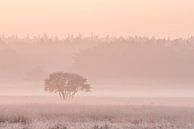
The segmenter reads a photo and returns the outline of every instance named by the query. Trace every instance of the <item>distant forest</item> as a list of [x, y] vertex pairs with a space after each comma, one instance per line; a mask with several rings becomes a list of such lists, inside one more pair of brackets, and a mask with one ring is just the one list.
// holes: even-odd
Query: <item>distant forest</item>
[[79, 73], [85, 76], [94, 83], [101, 84], [138, 84], [194, 84], [194, 36], [186, 39], [176, 39], [172, 40], [168, 39], [160, 39], [144, 37], [114, 37], [108, 36], [104, 37], [92, 36], [88, 37], [76, 36], [67, 36], [66, 38], [50, 37], [46, 35], [40, 36], [27, 36], [24, 38], [19, 38], [15, 36], [6, 37], [2, 35], [0, 37], [0, 79], [1, 81], [9, 79], [10, 80], [42, 81], [50, 72], [59, 71], [74, 72]]

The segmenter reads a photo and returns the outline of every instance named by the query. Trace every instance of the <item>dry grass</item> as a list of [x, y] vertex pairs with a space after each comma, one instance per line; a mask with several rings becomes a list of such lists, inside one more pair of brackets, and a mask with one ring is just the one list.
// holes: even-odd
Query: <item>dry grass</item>
[[113, 105], [64, 105], [60, 104], [54, 105], [0, 105], [0, 129], [194, 129], [194, 108], [177, 107], [145, 106], [135, 106]]

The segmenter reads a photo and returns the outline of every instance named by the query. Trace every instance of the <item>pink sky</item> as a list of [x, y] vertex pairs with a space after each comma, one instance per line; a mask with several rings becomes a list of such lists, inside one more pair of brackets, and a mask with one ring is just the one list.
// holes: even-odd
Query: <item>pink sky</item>
[[50, 35], [56, 35], [63, 36], [69, 34], [78, 34], [80, 33], [84, 35], [96, 34], [102, 36], [107, 34], [112, 35], [129, 35], [165, 37], [186, 37], [194, 34], [194, 0], [0, 0], [0, 33], [8, 34], [9, 35], [14, 34], [25, 35], [28, 33], [33, 35], [36, 34], [48, 33]]

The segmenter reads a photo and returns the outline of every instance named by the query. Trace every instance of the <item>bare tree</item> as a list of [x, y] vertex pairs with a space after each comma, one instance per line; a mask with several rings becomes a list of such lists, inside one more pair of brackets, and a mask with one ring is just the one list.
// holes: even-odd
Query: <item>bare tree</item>
[[73, 73], [69, 73], [57, 72], [49, 75], [49, 78], [45, 80], [45, 91], [53, 92], [58, 93], [61, 100], [72, 100], [78, 91], [82, 91], [89, 92], [91, 91], [91, 86], [87, 83], [87, 79], [78, 74]]

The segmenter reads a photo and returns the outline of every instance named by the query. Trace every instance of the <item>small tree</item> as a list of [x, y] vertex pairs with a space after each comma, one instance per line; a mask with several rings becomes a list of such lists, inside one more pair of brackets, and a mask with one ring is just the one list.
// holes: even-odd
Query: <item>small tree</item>
[[69, 100], [73, 99], [75, 95], [78, 91], [82, 91], [89, 92], [91, 91], [91, 86], [87, 83], [87, 79], [78, 74], [73, 73], [69, 73], [57, 72], [49, 75], [49, 78], [45, 80], [45, 91], [53, 92], [58, 93], [61, 100]]

